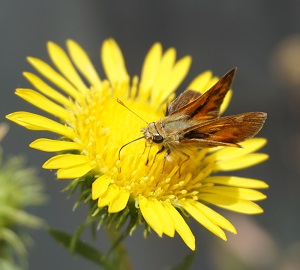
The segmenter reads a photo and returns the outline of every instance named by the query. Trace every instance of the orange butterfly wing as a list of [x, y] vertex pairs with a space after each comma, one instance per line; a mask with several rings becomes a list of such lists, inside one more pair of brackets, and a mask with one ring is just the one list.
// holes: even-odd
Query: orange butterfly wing
[[217, 119], [207, 121], [190, 127], [186, 129], [181, 131], [180, 143], [187, 144], [192, 144], [198, 147], [228, 146], [234, 146], [239, 147], [238, 143], [246, 140], [253, 137], [259, 132], [263, 125], [266, 119], [267, 114], [262, 112], [251, 112], [230, 116], [224, 117]]
[[236, 71], [236, 67], [226, 74], [213, 86], [206, 92], [202, 95], [195, 91], [191, 90], [187, 90], [175, 99], [168, 107], [167, 115], [174, 115], [174, 119], [178, 115], [185, 115], [184, 119], [202, 120], [206, 120], [216, 118], [219, 116], [220, 111], [220, 107], [227, 93], [231, 87], [232, 82]]
[[181, 108], [190, 103], [201, 96], [201, 93], [193, 90], [186, 90], [176, 98], [168, 105], [166, 115], [167, 116], [172, 114]]

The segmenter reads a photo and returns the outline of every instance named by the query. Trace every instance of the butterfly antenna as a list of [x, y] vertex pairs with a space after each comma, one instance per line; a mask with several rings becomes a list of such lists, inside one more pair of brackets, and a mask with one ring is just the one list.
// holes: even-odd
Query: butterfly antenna
[[[149, 123], [133, 111], [129, 108], [119, 99], [117, 99], [117, 102], [121, 105], [127, 109], [143, 121], [148, 125]], [[141, 138], [143, 138], [142, 136]]]
[[144, 138], [144, 136], [142, 136], [140, 137], [135, 139], [125, 144], [119, 149], [119, 154], [118, 152], [119, 161], [120, 159], [121, 150], [126, 146], [136, 141]]

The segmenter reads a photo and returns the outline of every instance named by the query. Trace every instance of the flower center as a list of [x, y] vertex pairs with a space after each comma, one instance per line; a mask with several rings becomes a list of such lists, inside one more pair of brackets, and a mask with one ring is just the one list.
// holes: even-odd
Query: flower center
[[141, 129], [148, 125], [131, 112], [117, 102], [118, 97], [132, 110], [148, 122], [155, 121], [164, 116], [162, 107], [158, 112], [157, 107], [152, 107], [150, 103], [146, 102], [139, 98], [133, 99], [126, 99], [127, 87], [120, 91], [112, 91], [108, 85], [104, 84], [102, 89], [99, 90], [91, 89], [89, 96], [85, 93], [84, 103], [78, 105], [72, 124], [78, 135], [77, 139], [80, 143], [82, 147], [82, 154], [86, 155], [94, 164], [96, 175], [106, 174], [112, 179], [112, 183], [129, 191], [135, 199], [141, 194], [147, 197], [155, 197], [165, 201], [175, 201], [180, 198], [192, 198], [196, 200], [199, 188], [201, 184], [197, 175], [201, 168], [201, 160], [204, 155], [205, 150], [192, 152], [188, 153], [189, 157], [171, 152], [170, 158], [166, 158], [165, 152], [157, 153], [161, 148], [163, 144], [158, 144], [146, 145], [145, 138], [134, 142], [132, 141], [142, 136]]

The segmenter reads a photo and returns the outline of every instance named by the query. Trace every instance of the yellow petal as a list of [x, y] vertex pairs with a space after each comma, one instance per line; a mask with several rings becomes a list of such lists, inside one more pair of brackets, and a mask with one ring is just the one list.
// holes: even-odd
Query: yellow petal
[[39, 130], [48, 131], [63, 135], [67, 137], [67, 138], [74, 139], [75, 135], [73, 130], [70, 128], [47, 118], [39, 115], [27, 112], [21, 112], [15, 112], [10, 114], [6, 116], [6, 118], [26, 128], [32, 130]]
[[198, 183], [202, 181], [204, 180], [202, 179], [205, 179], [211, 174], [215, 164], [213, 162], [209, 162], [211, 163], [206, 164], [206, 166], [202, 168], [198, 174], [196, 176], [194, 182], [198, 182]]
[[162, 237], [163, 231], [163, 225], [157, 213], [153, 207], [153, 206], [145, 196], [140, 195], [138, 200], [139, 202], [139, 206], [142, 214], [145, 220], [152, 229], [161, 237]]
[[28, 81], [38, 90], [45, 95], [49, 97], [53, 100], [63, 105], [67, 108], [70, 103], [70, 100], [51, 87], [42, 80], [37, 76], [33, 74], [28, 72], [24, 72], [23, 74]]
[[43, 164], [43, 168], [48, 169], [68, 168], [71, 167], [79, 165], [88, 163], [90, 162], [88, 158], [88, 157], [82, 155], [66, 154], [60, 154], [62, 155], [57, 155], [53, 157], [48, 160]]
[[207, 91], [218, 82], [219, 78], [215, 76], [213, 77], [209, 80], [207, 84], [206, 89], [205, 88], [202, 94], [206, 92]]
[[250, 201], [236, 199], [222, 195], [212, 194], [201, 194], [201, 200], [205, 201], [209, 203], [213, 204], [225, 209], [242, 213], [247, 214], [258, 214], [263, 212], [263, 210], [256, 204]]
[[165, 208], [168, 212], [171, 217], [172, 217], [175, 227], [175, 229], [189, 248], [192, 250], [195, 250], [195, 238], [189, 227], [183, 218], [179, 213], [172, 205], [168, 203], [164, 203]]
[[169, 95], [176, 90], [186, 76], [189, 70], [191, 63], [192, 60], [190, 56], [186, 56], [177, 61], [170, 75], [168, 84], [164, 90], [162, 95], [158, 103], [162, 103], [165, 99], [166, 100]]
[[148, 53], [145, 58], [142, 69], [140, 83], [139, 89], [142, 95], [147, 92], [153, 87], [157, 72], [158, 71], [162, 55], [162, 45], [159, 43], [155, 43], [150, 49]]
[[35, 67], [39, 72], [56, 85], [60, 88], [66, 93], [72, 97], [76, 100], [78, 97], [78, 92], [76, 88], [71, 84], [61, 75], [52, 68], [46, 63], [39, 59], [31, 57], [28, 57], [27, 59], [31, 65]]
[[101, 54], [102, 64], [106, 75], [109, 80], [111, 81], [112, 85], [119, 82], [129, 82], [129, 77], [126, 68], [124, 59], [121, 51], [118, 45], [115, 41], [115, 40], [111, 38], [104, 41], [102, 47]]
[[215, 176], [213, 177], [209, 177], [205, 179], [204, 179], [203, 183], [212, 183], [225, 185], [241, 187], [248, 188], [257, 188], [261, 189], [270, 187], [264, 182], [259, 180], [248, 178], [237, 177], [231, 176]]
[[91, 61], [89, 57], [86, 53], [79, 45], [79, 44], [72, 40], [68, 40], [67, 43], [67, 47], [69, 51], [71, 57], [74, 63], [78, 69], [85, 77], [90, 83], [92, 85], [97, 89], [99, 89], [100, 88], [102, 83], [101, 82], [100, 78]]
[[110, 202], [108, 210], [109, 213], [115, 213], [123, 210], [126, 206], [128, 202], [130, 194], [128, 191], [121, 189], [120, 190], [120, 191], [117, 197], [116, 197]]
[[267, 140], [263, 138], [253, 138], [239, 144], [243, 147], [241, 148], [229, 147], [225, 147], [217, 151], [205, 158], [205, 162], [216, 161], [222, 160], [222, 161], [231, 159], [235, 159], [248, 154], [256, 151], [261, 148], [266, 144]]
[[92, 185], [92, 199], [95, 200], [102, 196], [107, 190], [108, 187], [112, 180], [111, 178], [106, 175], [102, 175], [95, 180]]
[[70, 114], [67, 110], [53, 102], [48, 99], [42, 95], [33, 90], [29, 89], [20, 89], [20, 88], [16, 90], [15, 94], [35, 106], [55, 116], [65, 120], [67, 122], [70, 118]]
[[163, 233], [171, 237], [174, 237], [175, 231], [175, 227], [172, 219], [168, 212], [165, 208], [162, 203], [157, 200], [149, 200], [149, 202], [152, 206], [155, 211], [159, 217], [163, 227]]
[[227, 171], [236, 170], [253, 166], [262, 162], [268, 159], [268, 155], [266, 154], [257, 153], [253, 154], [245, 155], [241, 157], [240, 158], [223, 161], [216, 163], [214, 167], [214, 171]]
[[229, 105], [230, 101], [232, 97], [232, 90], [229, 90], [226, 95], [221, 105], [220, 110], [220, 114], [223, 114], [226, 110]]
[[205, 215], [197, 208], [195, 207], [191, 204], [187, 202], [181, 201], [183, 202], [180, 202], [183, 208], [196, 220], [206, 228], [217, 236], [224, 240], [225, 241], [227, 240], [226, 236], [223, 230], [214, 223]]
[[254, 138], [247, 140], [239, 144], [244, 148], [247, 149], [251, 149], [252, 152], [254, 152], [258, 150], [264, 146], [267, 142], [268, 141], [264, 138]]
[[235, 227], [224, 217], [218, 213], [207, 206], [197, 201], [191, 200], [190, 203], [200, 211], [208, 218], [214, 223], [224, 229], [234, 234], [236, 234], [237, 233]]
[[159, 99], [162, 95], [164, 90], [168, 85], [169, 83], [169, 79], [176, 59], [176, 50], [173, 48], [169, 48], [163, 55], [159, 64], [159, 65], [156, 76], [154, 80], [153, 87], [151, 94], [151, 102], [156, 105], [159, 101]]
[[103, 207], [109, 205], [110, 202], [116, 198], [119, 194], [119, 188], [115, 185], [110, 185], [104, 194], [100, 197], [99, 196], [98, 203], [98, 207]]
[[32, 148], [42, 151], [47, 152], [56, 152], [70, 150], [80, 150], [79, 144], [73, 142], [57, 140], [53, 140], [45, 138], [39, 138], [31, 143], [29, 146]]
[[212, 186], [209, 186], [201, 188], [201, 192], [205, 193], [218, 194], [224, 195], [230, 197], [245, 200], [250, 200], [254, 201], [266, 199], [266, 195], [258, 191], [251, 189], [236, 187], [230, 187]]
[[72, 167], [59, 169], [57, 172], [57, 178], [60, 179], [73, 179], [78, 178], [83, 176], [95, 168], [90, 164], [92, 163], [84, 163], [86, 164], [82, 164], [75, 166]]
[[194, 90], [200, 92], [200, 93], [204, 93], [205, 90], [207, 90], [208, 86], [207, 86], [209, 81], [211, 80], [212, 76], [212, 72], [210, 71], [206, 71], [200, 74], [191, 82], [187, 88], [188, 89]]
[[62, 48], [60, 47], [56, 44], [52, 42], [48, 42], [48, 52], [50, 57], [52, 61], [61, 73], [78, 89], [81, 90], [88, 88], [86, 86], [81, 79], [74, 67], [69, 58]]

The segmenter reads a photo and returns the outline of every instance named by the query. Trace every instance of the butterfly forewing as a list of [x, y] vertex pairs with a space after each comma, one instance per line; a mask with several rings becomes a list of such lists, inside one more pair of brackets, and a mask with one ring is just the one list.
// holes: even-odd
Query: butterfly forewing
[[[197, 96], [197, 92], [190, 90], [186, 91], [182, 94], [170, 104], [168, 110], [169, 114], [180, 115], [185, 115], [187, 119], [191, 119], [200, 121], [205, 120], [211, 119], [219, 117], [220, 109], [222, 103], [227, 93], [231, 87], [232, 82], [236, 71], [236, 67], [226, 74], [213, 86], [205, 93], [194, 100], [192, 99]], [[182, 103], [185, 101], [190, 101], [184, 105]], [[176, 104], [171, 104], [174, 102]]]

